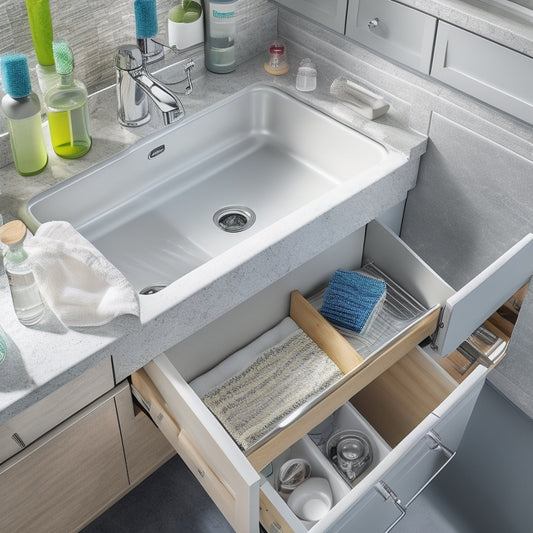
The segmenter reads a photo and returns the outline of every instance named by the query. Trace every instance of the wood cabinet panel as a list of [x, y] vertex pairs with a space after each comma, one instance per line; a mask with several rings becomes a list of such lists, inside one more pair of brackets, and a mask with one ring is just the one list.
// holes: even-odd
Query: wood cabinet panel
[[129, 487], [116, 411], [114, 396], [111, 392], [99, 402], [88, 407], [62, 424], [22, 452], [4, 464], [0, 471], [0, 531], [15, 533], [52, 533], [77, 531], [97, 515]]
[[107, 358], [52, 393], [40, 401], [29, 407], [0, 426], [0, 463], [8, 459], [36, 440], [50, 430], [113, 388], [114, 384], [110, 358]]

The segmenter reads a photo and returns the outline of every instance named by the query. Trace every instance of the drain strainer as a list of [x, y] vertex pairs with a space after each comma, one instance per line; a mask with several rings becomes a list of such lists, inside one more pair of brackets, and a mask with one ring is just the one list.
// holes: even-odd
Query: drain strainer
[[249, 208], [241, 206], [228, 206], [217, 211], [213, 216], [214, 223], [224, 231], [232, 233], [235, 233], [243, 231], [251, 227], [254, 223], [256, 219], [255, 213]]

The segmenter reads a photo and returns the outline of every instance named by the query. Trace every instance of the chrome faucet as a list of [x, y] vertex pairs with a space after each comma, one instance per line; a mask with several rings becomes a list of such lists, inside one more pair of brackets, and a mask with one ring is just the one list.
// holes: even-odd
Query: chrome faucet
[[135, 45], [124, 45], [119, 48], [115, 55], [117, 101], [118, 101], [118, 120], [122, 125], [130, 127], [141, 126], [150, 120], [150, 116], [147, 97], [150, 97], [162, 114], [164, 124], [168, 125], [178, 120], [184, 116], [184, 108], [178, 96], [156, 79], [147, 71], [145, 62], [141, 49]]

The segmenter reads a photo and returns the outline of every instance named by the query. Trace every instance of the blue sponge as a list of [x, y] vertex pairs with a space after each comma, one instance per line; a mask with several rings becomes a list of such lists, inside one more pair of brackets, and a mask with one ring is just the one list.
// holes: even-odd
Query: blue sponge
[[1, 72], [2, 82], [6, 93], [13, 98], [23, 98], [27, 96], [32, 92], [30, 76], [27, 58], [25, 54], [13, 54], [1, 57]]
[[136, 27], [136, 37], [139, 39], [148, 39], [155, 36], [158, 32], [157, 10], [156, 5], [156, 0], [135, 0], [134, 4], [134, 8]]
[[334, 324], [348, 329], [360, 334], [364, 334], [382, 305], [386, 295], [386, 283], [365, 273], [342, 270], [337, 270], [332, 277], [325, 292], [320, 312], [324, 317]]

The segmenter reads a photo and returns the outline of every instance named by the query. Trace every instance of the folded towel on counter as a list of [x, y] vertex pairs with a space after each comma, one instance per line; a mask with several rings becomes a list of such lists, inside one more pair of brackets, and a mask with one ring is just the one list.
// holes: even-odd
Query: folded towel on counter
[[362, 272], [356, 271], [337, 270], [333, 275], [324, 294], [322, 306], [319, 311], [327, 320], [338, 326], [346, 328], [361, 334], [365, 333], [380, 310], [386, 297], [386, 282]]
[[119, 270], [115, 267], [87, 240], [76, 231], [68, 222], [56, 221], [41, 224], [34, 237], [27, 239], [24, 246], [29, 255], [38, 287], [50, 308], [65, 325], [75, 327], [104, 325], [121, 314], [132, 314], [138, 316], [140, 312], [138, 294]]

